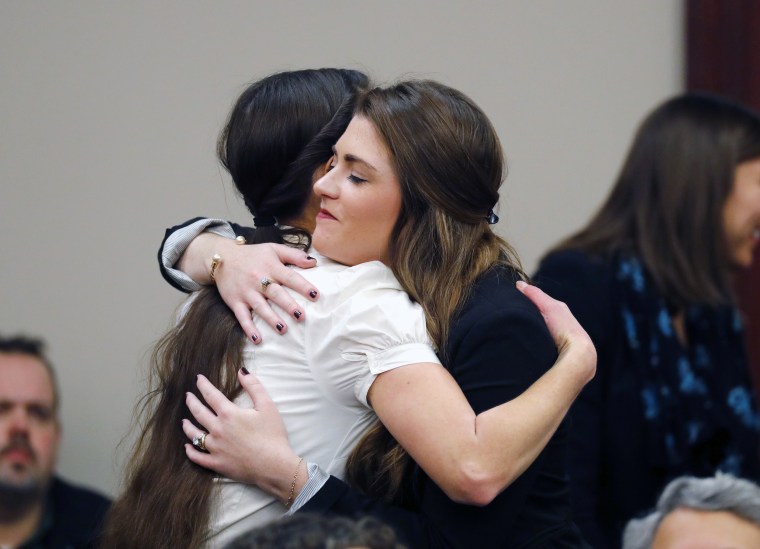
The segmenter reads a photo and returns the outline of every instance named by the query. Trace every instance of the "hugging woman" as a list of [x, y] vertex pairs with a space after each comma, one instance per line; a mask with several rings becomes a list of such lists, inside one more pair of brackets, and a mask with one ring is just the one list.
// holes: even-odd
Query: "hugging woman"
[[[203, 340], [195, 336], [182, 341], [183, 331], [196, 303], [168, 339], [167, 378], [158, 384], [158, 404], [148, 428], [166, 435], [140, 447], [121, 511], [122, 532], [140, 525], [147, 543], [174, 545], [184, 526], [195, 531], [185, 546], [218, 545], [228, 529], [263, 524], [288, 507], [308, 506], [310, 489], [321, 493], [342, 481], [348, 453], [348, 476], [368, 493], [411, 505], [412, 512], [388, 507], [388, 517], [412, 546], [463, 546], [478, 540], [487, 545], [582, 546], [572, 522], [563, 468], [563, 429], [552, 435], [578, 391], [593, 373], [594, 357], [585, 335], [562, 308], [555, 308], [562, 325], [553, 330], [564, 352], [557, 364], [553, 341], [538, 310], [514, 287], [521, 274], [509, 246], [491, 231], [489, 224], [503, 174], [501, 147], [488, 120], [467, 97], [434, 82], [409, 82], [360, 94], [356, 106], [346, 103], [318, 135], [323, 137], [346, 113], [351, 121], [343, 134], [323, 148], [327, 171], [315, 186], [315, 195], [305, 197], [303, 213], [314, 199], [318, 212], [313, 235], [317, 267], [300, 272], [320, 293], [318, 301], [293, 296], [305, 321], [294, 324], [283, 339], [276, 336], [283, 330], [263, 324], [259, 346], [234, 328], [220, 328], [231, 337], [225, 352], [209, 362]], [[155, 463], [155, 447], [175, 444], [185, 391], [193, 389], [197, 372], [206, 372], [215, 384], [224, 383], [221, 394], [203, 376], [197, 380], [201, 396], [217, 413], [209, 411], [194, 393], [185, 398], [198, 423], [184, 422], [184, 435], [203, 440], [203, 449], [186, 448], [190, 458], [241, 483], [254, 483], [278, 497], [267, 497], [262, 490], [223, 480], [204, 484], [210, 487], [190, 514], [186, 508], [196, 493], [166, 491], [145, 495], [147, 475], [176, 476], [175, 467]], [[310, 223], [307, 214], [290, 218], [265, 209], [242, 190], [255, 219], [273, 214], [281, 224]], [[152, 499], [160, 516], [146, 527], [132, 516], [144, 496]], [[383, 427], [373, 427], [354, 449], [374, 412], [415, 461], [411, 462]], [[196, 478], [213, 478], [200, 467], [173, 481], [179, 489]], [[233, 372], [252, 393], [251, 401], [239, 394]], [[345, 421], [341, 439], [327, 433], [336, 421]], [[224, 147], [233, 149], [242, 143], [227, 131]], [[266, 387], [283, 416], [281, 421], [257, 379]], [[365, 508], [383, 516], [382, 506], [368, 499]], [[188, 462], [172, 456], [178, 470], [188, 467]], [[303, 173], [320, 175], [319, 163]], [[230, 263], [217, 263], [218, 278]], [[161, 402], [171, 406], [169, 413], [161, 413]], [[230, 170], [239, 189], [240, 174]], [[446, 369], [431, 350], [438, 349]], [[325, 478], [320, 469], [337, 475]], [[243, 508], [246, 516], [232, 517]]]

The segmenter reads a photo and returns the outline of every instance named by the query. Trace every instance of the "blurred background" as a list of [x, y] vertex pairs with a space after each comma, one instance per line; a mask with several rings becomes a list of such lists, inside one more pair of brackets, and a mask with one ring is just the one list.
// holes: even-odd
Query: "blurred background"
[[133, 407], [142, 389], [150, 347], [171, 323], [183, 296], [161, 280], [155, 255], [165, 228], [195, 215], [222, 217], [247, 224], [248, 217], [215, 158], [215, 140], [231, 104], [247, 83], [276, 71], [331, 66], [359, 68], [381, 83], [411, 76], [437, 79], [467, 93], [489, 114], [502, 139], [510, 168], [499, 208], [499, 232], [516, 246], [530, 272], [546, 249], [585, 221], [606, 195], [638, 122], [657, 102], [686, 88], [686, 6], [679, 0], [463, 1], [387, 0], [383, 2], [330, 1], [182, 1], [111, 3], [81, 0], [72, 2], [0, 0], [0, 253], [0, 332], [38, 334], [45, 338], [60, 377], [64, 434], [58, 468], [65, 477], [112, 494], [118, 489], [121, 461], [129, 444], [118, 447], [131, 423]]

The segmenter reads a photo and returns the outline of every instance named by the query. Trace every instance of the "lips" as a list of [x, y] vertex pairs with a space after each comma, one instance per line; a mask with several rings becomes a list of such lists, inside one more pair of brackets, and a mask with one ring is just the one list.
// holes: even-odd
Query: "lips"
[[34, 462], [36, 458], [33, 449], [28, 444], [22, 443], [11, 443], [0, 452], [0, 457], [15, 463], [21, 462], [24, 463], [30, 463]]
[[320, 209], [317, 215], [317, 219], [332, 220], [337, 220], [337, 218], [331, 214], [328, 210], [324, 209]]

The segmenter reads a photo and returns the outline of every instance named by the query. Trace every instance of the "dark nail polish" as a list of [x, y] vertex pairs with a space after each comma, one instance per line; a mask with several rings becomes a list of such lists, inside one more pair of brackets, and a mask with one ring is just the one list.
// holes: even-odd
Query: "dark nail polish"
[[251, 340], [254, 342], [258, 341], [258, 336], [257, 336], [254, 334], [251, 335]]
[[283, 330], [284, 326], [283, 324], [279, 323], [276, 325], [276, 329], [281, 332]]
[[245, 367], [241, 367], [241, 372], [242, 370], [243, 375], [249, 375], [250, 372]]
[[299, 311], [297, 310], [295, 311], [294, 311], [293, 315], [296, 319], [300, 319], [300, 318], [302, 315], [303, 314]]
[[307, 260], [315, 260], [315, 258], [309, 255], [309, 256], [306, 257]]
[[317, 294], [316, 290], [313, 290], [309, 292], [310, 297], [312, 298], [316, 298]]

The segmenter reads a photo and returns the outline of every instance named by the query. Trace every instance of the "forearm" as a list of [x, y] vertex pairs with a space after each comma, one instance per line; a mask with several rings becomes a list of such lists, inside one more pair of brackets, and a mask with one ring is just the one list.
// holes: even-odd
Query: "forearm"
[[[548, 443], [576, 397], [595, 372], [596, 353], [589, 338], [567, 330], [557, 332], [557, 344], [561, 353], [559, 357], [551, 351], [546, 327], [534, 312], [524, 307], [491, 308], [489, 314], [472, 315], [472, 321], [450, 358], [457, 380], [442, 368], [431, 365], [410, 365], [380, 374], [370, 389], [372, 406], [388, 429], [436, 484], [455, 502], [478, 505], [487, 504], [526, 470]], [[564, 307], [560, 312], [562, 326], [578, 326]]]
[[[177, 269], [185, 273], [196, 283], [202, 285], [208, 285], [212, 283], [210, 275], [212, 257], [217, 253], [224, 258], [224, 252], [231, 247], [236, 245], [235, 241], [225, 237], [214, 234], [204, 232], [193, 239], [179, 259], [176, 265]], [[221, 262], [216, 268], [220, 270], [223, 267]]]
[[224, 220], [197, 217], [177, 226], [167, 229], [165, 236], [158, 253], [159, 265], [162, 275], [169, 284], [183, 291], [190, 292], [200, 290], [202, 285], [194, 280], [179, 268], [178, 264], [184, 254], [195, 238], [204, 233], [211, 233], [230, 238], [235, 238], [234, 227]]

